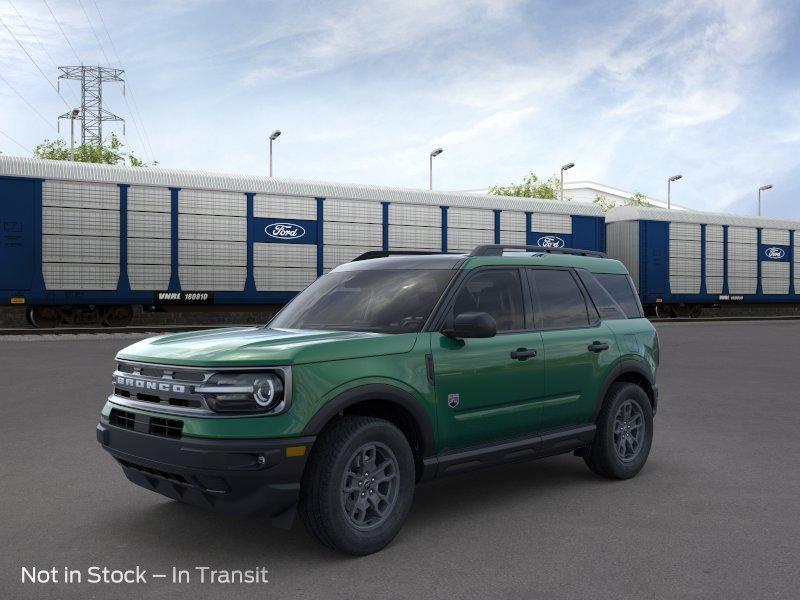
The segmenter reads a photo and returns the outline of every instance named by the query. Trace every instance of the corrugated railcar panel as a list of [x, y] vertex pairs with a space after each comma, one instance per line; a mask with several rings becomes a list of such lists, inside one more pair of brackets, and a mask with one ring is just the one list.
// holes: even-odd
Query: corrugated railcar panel
[[132, 186], [128, 188], [127, 201], [128, 211], [154, 212], [167, 213], [171, 212], [171, 192], [169, 188], [162, 188], [146, 186]]
[[728, 243], [728, 256], [729, 260], [735, 260], [756, 261], [758, 258], [758, 246], [755, 244], [733, 243]]
[[757, 261], [729, 260], [728, 265], [728, 276], [755, 278], [757, 276], [758, 265]]
[[237, 216], [246, 217], [247, 211], [246, 197], [243, 193], [187, 189], [181, 189], [178, 196], [179, 213], [202, 215]]
[[247, 242], [237, 242], [194, 240], [179, 240], [179, 265], [194, 265], [247, 266]]
[[43, 244], [42, 250], [43, 262], [64, 262], [119, 263], [119, 239], [110, 237], [68, 236], [44, 235], [42, 240]]
[[492, 244], [494, 240], [494, 230], [463, 229], [448, 228], [448, 250], [453, 251], [472, 251], [476, 246], [484, 244]]
[[607, 224], [607, 253], [609, 257], [619, 260], [626, 266], [637, 288], [639, 287], [639, 221], [619, 221]]
[[723, 242], [724, 238], [724, 228], [719, 225], [706, 225], [706, 241]]
[[724, 261], [720, 259], [706, 259], [706, 276], [709, 277], [720, 277], [720, 278], [724, 276]]
[[718, 259], [722, 260], [724, 257], [724, 243], [717, 241], [710, 241], [706, 240], [706, 259]]
[[465, 229], [482, 230], [487, 229], [494, 230], [494, 210], [451, 207], [448, 210], [447, 219], [448, 229], [452, 228]]
[[112, 184], [75, 181], [63, 181], [46, 179], [42, 185], [42, 202], [43, 206], [85, 209], [108, 210], [119, 210], [120, 189], [118, 185]]
[[326, 221], [323, 228], [324, 245], [351, 245], [355, 246], [372, 245], [382, 247], [383, 230], [381, 224], [372, 224], [366, 223], [354, 225], [349, 223], [331, 222]]
[[524, 229], [521, 231], [516, 231], [500, 230], [500, 242], [506, 244], [510, 244], [523, 245], [527, 244], [527, 235]]
[[179, 275], [182, 290], [189, 291], [244, 291], [246, 276], [246, 267], [194, 266], [187, 265], [179, 267]]
[[699, 224], [687, 223], [681, 223], [671, 222], [669, 225], [669, 233], [670, 243], [674, 240], [700, 241], [701, 237], [701, 227]]
[[153, 265], [169, 265], [171, 261], [171, 241], [168, 239], [157, 239], [135, 238], [128, 237], [128, 260], [129, 264]]
[[501, 232], [503, 231], [526, 232], [526, 217], [524, 212], [514, 211], [502, 211], [500, 217], [500, 226]]
[[166, 239], [171, 238], [171, 217], [170, 213], [156, 212], [128, 212], [128, 237]]
[[789, 230], [771, 229], [762, 229], [762, 244], [789, 245]]
[[389, 223], [395, 225], [429, 226], [438, 228], [441, 227], [441, 208], [438, 206], [431, 206], [393, 203], [389, 205]]
[[179, 239], [188, 239], [226, 241], [247, 241], [247, 218], [204, 215], [182, 214], [179, 217]]
[[734, 277], [729, 275], [728, 282], [729, 293], [734, 295], [743, 294], [755, 294], [757, 287], [757, 279], [754, 277]]
[[712, 294], [721, 294], [723, 289], [723, 285], [724, 279], [723, 277], [711, 276], [712, 277], [707, 276], [706, 281], [706, 289], [707, 293]]
[[757, 229], [753, 227], [736, 227], [732, 226], [728, 228], [728, 243], [757, 244]]
[[671, 239], [669, 243], [669, 253], [670, 259], [675, 258], [695, 258], [699, 259], [701, 254], [701, 243], [699, 239], [690, 241], [681, 239]]
[[[789, 290], [789, 262], [762, 262], [762, 292], [765, 294], [788, 294]], [[780, 243], [778, 242], [769, 242], [772, 243]]]
[[116, 290], [119, 279], [119, 264], [75, 263], [48, 263], [43, 263], [42, 268], [46, 290]]
[[316, 269], [292, 268], [284, 268], [258, 267], [254, 269], [254, 276], [256, 287], [259, 291], [299, 291], [305, 288], [316, 279]]
[[119, 211], [69, 208], [64, 208], [47, 206], [42, 209], [43, 224], [42, 229], [44, 235], [66, 235], [108, 237], [119, 237]]
[[674, 294], [697, 294], [700, 290], [700, 276], [694, 276], [684, 275], [676, 276], [670, 275], [670, 291]]
[[412, 249], [435, 250], [441, 250], [441, 228], [398, 225], [389, 225], [389, 248], [394, 249], [407, 248]]
[[383, 210], [382, 205], [379, 201], [361, 201], [334, 199], [326, 199], [324, 203], [324, 222], [366, 223], [382, 223], [383, 218], [382, 215]]
[[129, 264], [128, 269], [128, 276], [130, 284], [132, 290], [136, 291], [147, 290], [166, 290], [168, 287], [171, 273], [171, 269], [169, 265], [133, 264]]
[[260, 218], [292, 219], [307, 220], [315, 220], [317, 217], [317, 204], [315, 198], [285, 196], [261, 194], [256, 194], [254, 201], [254, 216]]
[[342, 246], [328, 245], [324, 247], [323, 265], [324, 269], [331, 269], [339, 265], [350, 261], [360, 255], [370, 251], [383, 249], [378, 246], [368, 247], [370, 246]]
[[254, 267], [274, 267], [278, 266], [289, 267], [298, 267], [316, 269], [317, 251], [316, 246], [302, 244], [256, 243], [254, 246]]
[[535, 232], [557, 233], [568, 234], [572, 234], [572, 220], [571, 215], [563, 214], [539, 213], [533, 212], [531, 222], [531, 230]]
[[675, 275], [700, 276], [701, 262], [699, 255], [697, 258], [670, 258], [669, 263], [670, 278]]

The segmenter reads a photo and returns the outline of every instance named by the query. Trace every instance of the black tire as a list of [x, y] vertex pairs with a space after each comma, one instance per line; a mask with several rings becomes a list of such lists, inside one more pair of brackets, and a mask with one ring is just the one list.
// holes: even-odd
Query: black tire
[[[605, 477], [619, 479], [627, 479], [636, 475], [643, 467], [648, 457], [653, 437], [653, 422], [652, 409], [648, 395], [641, 387], [633, 383], [620, 382], [612, 385], [609, 389], [597, 420], [596, 436], [584, 461], [592, 472]], [[618, 422], [618, 417], [628, 406], [631, 410], [631, 414], [638, 416], [642, 427], [635, 432], [642, 437], [637, 438], [634, 452], [631, 425], [624, 427], [619, 424], [635, 422], [633, 417]], [[629, 452], [631, 456], [623, 456]]]
[[[397, 534], [405, 521], [413, 499], [415, 480], [415, 464], [409, 443], [401, 431], [390, 422], [376, 418], [360, 416], [346, 416], [336, 420], [322, 432], [314, 446], [302, 479], [299, 503], [299, 515], [309, 532], [327, 547], [356, 556], [371, 554], [385, 547]], [[352, 513], [345, 512], [351, 506], [361, 517], [367, 510], [361, 511], [355, 506], [359, 501], [358, 496], [365, 496], [360, 501], [369, 504], [369, 510], [378, 511], [370, 504], [369, 489], [348, 490], [347, 480], [353, 485], [367, 485], [367, 478], [353, 478], [353, 464], [367, 455], [360, 472], [364, 472], [374, 462], [385, 464], [384, 457], [398, 467], [392, 480], [396, 487], [379, 489], [375, 483], [373, 492], [380, 492], [375, 498], [392, 495], [392, 502], [384, 504], [385, 516], [373, 516], [376, 523], [358, 526]], [[370, 463], [367, 450], [362, 456], [362, 448], [377, 447], [378, 460]]]

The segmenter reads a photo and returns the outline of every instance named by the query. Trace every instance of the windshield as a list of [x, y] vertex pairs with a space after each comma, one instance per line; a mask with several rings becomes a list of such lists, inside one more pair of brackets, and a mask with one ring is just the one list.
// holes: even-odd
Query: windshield
[[270, 328], [281, 329], [346, 330], [386, 333], [400, 333], [419, 332], [456, 271], [448, 269], [387, 269], [332, 272], [318, 279], [286, 306], [269, 324]]

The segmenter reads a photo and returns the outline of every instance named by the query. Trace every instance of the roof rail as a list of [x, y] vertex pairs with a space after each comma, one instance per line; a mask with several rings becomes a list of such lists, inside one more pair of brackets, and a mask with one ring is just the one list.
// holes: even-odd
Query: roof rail
[[432, 251], [426, 251], [422, 250], [418, 251], [410, 250], [371, 250], [373, 251], [368, 251], [352, 259], [351, 262], [395, 256], [420, 255], [426, 255], [443, 254], [442, 252]]
[[519, 250], [529, 252], [572, 255], [605, 258], [608, 256], [604, 253], [599, 251], [580, 249], [566, 248], [556, 248], [531, 245], [499, 244], [479, 245], [471, 252], [470, 256], [502, 256], [505, 250]]

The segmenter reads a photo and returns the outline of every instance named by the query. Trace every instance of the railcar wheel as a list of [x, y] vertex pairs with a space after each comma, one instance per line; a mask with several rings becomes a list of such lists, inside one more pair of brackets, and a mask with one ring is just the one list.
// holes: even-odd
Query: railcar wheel
[[701, 316], [702, 312], [702, 305], [698, 304], [692, 304], [689, 310], [689, 317], [692, 318], [698, 318]]
[[28, 318], [29, 321], [34, 328], [51, 328], [58, 327], [62, 322], [62, 318], [57, 308], [53, 307], [34, 307], [29, 309]]
[[133, 316], [133, 310], [131, 306], [111, 306], [106, 309], [102, 316], [102, 324], [109, 327], [125, 327], [131, 323]]

